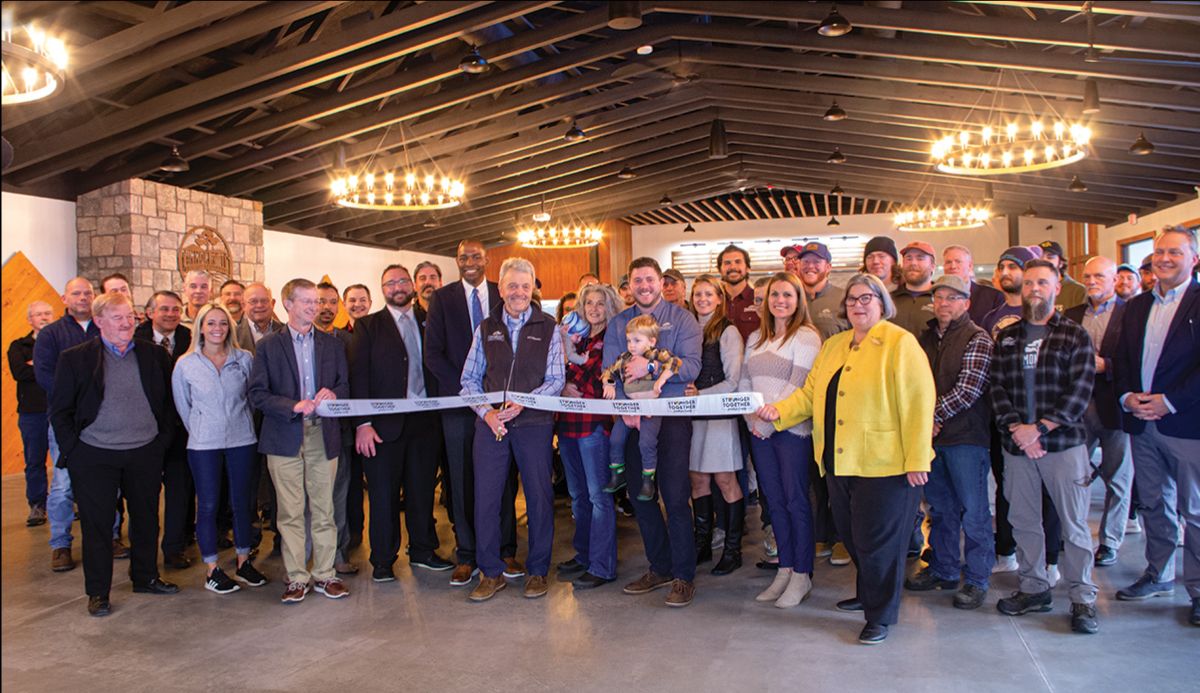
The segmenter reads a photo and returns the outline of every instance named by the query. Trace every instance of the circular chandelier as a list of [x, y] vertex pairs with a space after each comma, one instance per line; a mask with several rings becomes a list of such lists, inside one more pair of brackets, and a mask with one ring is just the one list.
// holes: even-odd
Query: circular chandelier
[[362, 175], [345, 172], [335, 177], [331, 185], [332, 194], [337, 205], [348, 208], [381, 211], [413, 211], [446, 209], [461, 205], [465, 192], [464, 182], [445, 175], [424, 174], [408, 171], [399, 175], [390, 171], [380, 175], [369, 173]]
[[991, 216], [991, 210], [985, 205], [916, 205], [911, 207], [903, 208], [894, 217], [893, 221], [899, 231], [917, 232], [964, 230], [983, 226]]
[[28, 103], [49, 97], [62, 88], [69, 55], [63, 41], [49, 36], [33, 25], [14, 26], [10, 12], [4, 12], [1, 31], [3, 68], [2, 105], [10, 105]]
[[531, 248], [560, 249], [581, 248], [598, 245], [603, 235], [601, 229], [586, 225], [538, 225], [540, 226], [520, 228], [517, 232], [517, 239], [523, 246]]
[[1015, 122], [1010, 122], [1002, 128], [984, 127], [976, 133], [963, 129], [956, 135], [946, 135], [933, 144], [931, 152], [937, 169], [945, 173], [973, 176], [981, 176], [1031, 172], [1065, 166], [1088, 156], [1091, 133], [1089, 128], [1078, 123], [1069, 124], [1059, 119], [1048, 129], [1040, 119], [1034, 118], [1024, 130]]

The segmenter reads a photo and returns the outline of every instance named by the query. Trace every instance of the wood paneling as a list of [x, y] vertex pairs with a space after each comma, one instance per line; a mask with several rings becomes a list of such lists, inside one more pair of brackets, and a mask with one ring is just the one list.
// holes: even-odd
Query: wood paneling
[[[0, 319], [3, 349], [6, 355], [8, 347], [14, 340], [24, 336], [30, 331], [27, 319], [27, 308], [31, 302], [41, 300], [55, 307], [56, 314], [61, 312], [62, 302], [59, 294], [23, 253], [17, 251], [3, 267], [1, 283], [2, 291]], [[2, 415], [0, 423], [0, 475], [21, 473], [24, 467], [22, 447], [17, 421], [16, 384], [5, 357], [3, 366], [2, 387]]]
[[[591, 259], [593, 249], [587, 248], [554, 250], [546, 249], [526, 248], [516, 242], [488, 249], [487, 277], [493, 281], [497, 281], [501, 264], [510, 257], [523, 257], [534, 264], [538, 278], [542, 283], [542, 296], [547, 299], [559, 299], [564, 293], [576, 291], [580, 275], [593, 270]], [[595, 251], [598, 256], [598, 273], [603, 282], [613, 283], [623, 274], [631, 258], [631, 226], [624, 221], [611, 220], [602, 223], [603, 239]]]
[[619, 278], [626, 273], [629, 264], [632, 259], [632, 244], [631, 225], [621, 220], [611, 220], [603, 223], [604, 238], [600, 245], [600, 273], [602, 281], [615, 285]]

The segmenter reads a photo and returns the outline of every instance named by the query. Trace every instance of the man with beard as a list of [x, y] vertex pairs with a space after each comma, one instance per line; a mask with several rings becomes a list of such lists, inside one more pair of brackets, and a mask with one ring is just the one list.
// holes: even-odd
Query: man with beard
[[972, 322], [981, 326], [983, 319], [989, 312], [1005, 303], [1004, 294], [990, 285], [981, 284], [975, 280], [975, 271], [972, 252], [964, 245], [950, 245], [943, 249], [943, 265], [945, 274], [958, 276], [968, 282], [971, 290], [969, 316]]
[[211, 279], [209, 274], [203, 270], [192, 270], [186, 274], [183, 286], [183, 294], [186, 300], [185, 310], [181, 318], [181, 322], [190, 328], [200, 308], [209, 302], [211, 298]]
[[672, 268], [665, 271], [663, 275], [663, 283], [662, 294], [664, 299], [686, 310], [690, 310], [686, 295], [687, 292], [686, 281], [682, 273], [678, 270]]
[[1114, 289], [1117, 296], [1123, 301], [1127, 301], [1139, 294], [1141, 290], [1140, 283], [1140, 278], [1137, 269], [1131, 264], [1127, 263], [1123, 263], [1117, 267], [1116, 279]]
[[[403, 506], [408, 536], [410, 565], [436, 571], [450, 570], [455, 565], [434, 553], [438, 543], [433, 522], [434, 496], [438, 458], [429, 451], [439, 445], [436, 412], [415, 413], [365, 417], [356, 422], [355, 450], [362, 455], [369, 484], [372, 580], [379, 582], [395, 581], [393, 567], [401, 547], [401, 510]], [[351, 397], [362, 399], [426, 398], [432, 375], [427, 372], [422, 358], [426, 313], [415, 301], [415, 289], [407, 268], [392, 264], [383, 271], [380, 282], [386, 308], [357, 321], [350, 375]]]
[[1042, 249], [1043, 254], [1042, 258], [1056, 267], [1060, 274], [1062, 284], [1056, 309], [1060, 312], [1072, 307], [1083, 304], [1086, 300], [1086, 291], [1083, 285], [1069, 276], [1067, 272], [1067, 260], [1060, 244], [1056, 241], [1046, 240], [1037, 245]]
[[1147, 293], [1153, 290], [1157, 282], [1157, 278], [1152, 266], [1153, 255], [1148, 255], [1143, 260], [1139, 267], [1140, 285], [1142, 293]]
[[728, 298], [727, 307], [727, 317], [738, 330], [744, 341], [755, 331], [759, 329], [760, 323], [759, 314], [755, 306], [753, 289], [748, 282], [751, 261], [748, 252], [738, 246], [730, 244], [717, 255], [717, 265], [726, 289]]
[[1098, 631], [1095, 603], [1096, 587], [1091, 580], [1093, 549], [1087, 520], [1089, 489], [1082, 481], [1090, 477], [1084, 416], [1090, 400], [1095, 372], [1095, 355], [1090, 337], [1081, 326], [1062, 317], [1054, 308], [1061, 282], [1054, 263], [1036, 259], [1025, 264], [1022, 285], [1022, 320], [1001, 330], [998, 334], [990, 398], [1004, 449], [1004, 492], [1010, 503], [1009, 516], [1017, 546], [1020, 582], [1018, 592], [997, 602], [999, 612], [1013, 616], [1050, 610], [1052, 602], [1051, 584], [1046, 568], [1042, 513], [1044, 485], [1060, 518], [1064, 543], [1062, 575], [1069, 583], [1072, 631], [1093, 634]]
[[905, 328], [917, 338], [924, 331], [929, 320], [933, 318], [932, 295], [932, 277], [936, 262], [936, 256], [932, 244], [920, 241], [914, 241], [906, 246], [901, 252], [903, 285], [891, 292], [896, 308], [896, 314], [890, 321]]
[[342, 298], [349, 317], [347, 330], [353, 334], [355, 325], [358, 320], [367, 316], [370, 311], [372, 301], [369, 288], [362, 284], [354, 284], [344, 288]]
[[241, 324], [244, 313], [243, 301], [245, 286], [240, 282], [235, 279], [229, 279], [222, 284], [219, 290], [218, 298], [221, 305], [226, 308], [235, 323]]
[[632, 291], [630, 287], [628, 275], [622, 275], [618, 284], [618, 293], [624, 304], [626, 307], [633, 305], [634, 300]]
[[[348, 560], [350, 548], [350, 534], [347, 518], [348, 495], [353, 470], [354, 444], [354, 427], [349, 417], [340, 418], [342, 446], [333, 487], [333, 507], [337, 538], [337, 550], [335, 556], [335, 572], [343, 575], [356, 574], [359, 568]], [[343, 346], [349, 361], [353, 337], [348, 330], [333, 326], [339, 307], [339, 293], [335, 285], [329, 282], [319, 282], [317, 286], [318, 300], [314, 328], [336, 337]]]
[[1034, 259], [1033, 253], [1025, 246], [1013, 246], [1003, 252], [998, 262], [996, 272], [1000, 289], [1003, 293], [1004, 303], [988, 313], [978, 325], [984, 329], [995, 339], [999, 330], [1018, 321], [1021, 315], [1021, 289], [1025, 265]]
[[[461, 374], [477, 328], [502, 302], [497, 283], [486, 281], [487, 252], [479, 240], [467, 239], [459, 243], [455, 259], [461, 279], [434, 292], [425, 326], [424, 362], [433, 379], [425, 384], [431, 396], [459, 395]], [[456, 542], [457, 565], [451, 576], [450, 584], [456, 586], [468, 585], [477, 570], [476, 558], [474, 464], [473, 451], [476, 413], [468, 407], [441, 411], [443, 434], [448, 462], [452, 509], [451, 516]], [[515, 499], [517, 484], [515, 467], [510, 472], [501, 500], [501, 556], [507, 565], [503, 576], [513, 579], [525, 576], [524, 567], [515, 559], [516, 545]]]
[[318, 299], [317, 312], [314, 321], [314, 327], [328, 334], [335, 334], [334, 322], [339, 308], [339, 294], [336, 286], [328, 282], [319, 282], [317, 286]]
[[416, 265], [414, 277], [417, 303], [424, 312], [429, 312], [429, 302], [435, 291], [443, 286], [442, 273], [439, 266], [430, 261], [424, 261]]
[[876, 236], [869, 240], [864, 248], [863, 271], [872, 274], [881, 280], [887, 288], [901, 286], [897, 266], [899, 259], [895, 243], [891, 238], [884, 236]]

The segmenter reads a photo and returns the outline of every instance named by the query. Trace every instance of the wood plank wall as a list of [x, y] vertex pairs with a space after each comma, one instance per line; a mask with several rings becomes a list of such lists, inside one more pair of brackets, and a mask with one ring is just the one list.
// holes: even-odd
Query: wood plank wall
[[[0, 320], [3, 349], [6, 355], [11, 342], [26, 335], [30, 330], [27, 319], [27, 308], [31, 302], [39, 300], [47, 302], [54, 307], [56, 314], [61, 314], [63, 306], [59, 291], [52, 286], [23, 253], [17, 252], [4, 264], [0, 281], [2, 288]], [[4, 475], [22, 473], [24, 468], [22, 447], [17, 421], [16, 384], [5, 357], [3, 368], [0, 416], [0, 472]]]
[[598, 256], [598, 273], [602, 281], [612, 284], [623, 274], [631, 259], [631, 226], [618, 220], [605, 222], [602, 226], [604, 237], [597, 248], [565, 249], [558, 250], [527, 248], [515, 243], [495, 247], [488, 249], [487, 278], [497, 281], [501, 264], [510, 257], [522, 257], [533, 263], [542, 286], [542, 297], [549, 299], [559, 299], [564, 293], [576, 290], [580, 275], [592, 270], [591, 256], [594, 251]]

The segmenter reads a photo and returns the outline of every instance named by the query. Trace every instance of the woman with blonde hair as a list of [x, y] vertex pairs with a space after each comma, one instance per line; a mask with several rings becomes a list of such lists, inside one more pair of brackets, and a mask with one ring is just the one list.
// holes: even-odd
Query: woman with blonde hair
[[253, 535], [254, 469], [257, 464], [256, 439], [247, 393], [252, 356], [237, 346], [233, 320], [227, 309], [216, 303], [204, 305], [198, 312], [194, 323], [191, 348], [178, 360], [173, 373], [172, 384], [175, 404], [188, 434], [187, 455], [197, 494], [196, 534], [202, 558], [207, 565], [205, 588], [221, 595], [241, 589], [218, 565], [216, 514], [220, 498], [222, 476], [228, 477], [237, 559], [235, 579], [254, 587], [266, 584], [267, 580], [252, 564], [249, 557]]
[[827, 479], [835, 524], [857, 569], [856, 596], [836, 604], [841, 611], [863, 611], [867, 622], [859, 636], [860, 643], [871, 645], [882, 642], [898, 617], [901, 588], [905, 575], [905, 556], [920, 495], [916, 487], [926, 482], [934, 455], [932, 439], [935, 384], [927, 357], [911, 333], [887, 320], [895, 314], [895, 306], [883, 283], [875, 276], [859, 273], [848, 282], [841, 312], [853, 328], [832, 336], [824, 343], [802, 388], [760, 409], [756, 416], [780, 431], [801, 425], [812, 426], [816, 455], [821, 472]]
[[[808, 493], [809, 469], [813, 459], [812, 423], [800, 420], [788, 427], [774, 427], [752, 415], [746, 417], [752, 435], [751, 447], [760, 489], [769, 503], [778, 550], [779, 568], [772, 584], [756, 597], [756, 601], [771, 601], [780, 609], [797, 606], [811, 591], [815, 547], [814, 542], [812, 509]], [[763, 393], [764, 401], [771, 402], [789, 397], [803, 386], [821, 346], [821, 337], [809, 315], [806, 297], [800, 277], [788, 272], [780, 272], [771, 277], [760, 313], [760, 329], [748, 339], [739, 391]]]
[[[698, 564], [712, 559], [713, 511], [712, 483], [715, 482], [728, 508], [728, 524], [721, 558], [711, 571], [715, 576], [728, 574], [742, 566], [741, 544], [744, 531], [745, 501], [735, 473], [742, 468], [742, 455], [736, 417], [697, 417], [693, 423], [689, 466]], [[691, 295], [691, 309], [701, 325], [703, 334], [700, 372], [695, 381], [686, 387], [684, 395], [725, 394], [737, 391], [741, 372], [743, 344], [740, 334], [727, 316], [725, 291], [720, 279], [705, 273], [694, 280]]]

